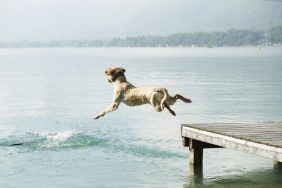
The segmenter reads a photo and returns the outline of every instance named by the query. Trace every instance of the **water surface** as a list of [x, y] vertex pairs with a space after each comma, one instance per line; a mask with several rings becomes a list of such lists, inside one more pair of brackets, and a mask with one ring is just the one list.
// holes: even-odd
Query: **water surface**
[[[282, 183], [281, 174], [272, 169], [272, 161], [240, 152], [226, 149], [210, 149], [204, 151], [204, 161], [203, 178], [196, 180], [189, 176], [188, 157], [188, 149], [181, 146], [180, 123], [227, 122], [257, 122], [282, 121], [282, 48], [252, 48], [174, 48], [54, 48], [0, 49], [0, 183], [0, 187], [161, 187], [280, 187]], [[104, 72], [109, 66], [121, 66], [127, 69], [126, 76], [131, 83], [137, 86], [166, 86], [172, 95], [179, 93], [194, 100], [192, 104], [177, 102], [172, 108], [178, 116], [173, 117], [166, 111], [161, 113], [155, 112], [151, 106], [129, 107], [122, 104], [117, 111], [95, 121], [91, 118], [108, 106], [112, 98], [113, 86], [107, 82]], [[25, 143], [19, 146], [8, 147], [9, 144]]]

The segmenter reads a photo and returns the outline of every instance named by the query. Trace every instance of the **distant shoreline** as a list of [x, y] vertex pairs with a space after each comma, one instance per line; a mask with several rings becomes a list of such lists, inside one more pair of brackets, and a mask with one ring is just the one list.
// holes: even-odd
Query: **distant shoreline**
[[45, 49], [43, 48], [50, 49], [69, 49], [73, 48], [73, 49], [77, 48], [84, 49], [125, 49], [218, 49], [223, 48], [227, 49], [238, 48], [252, 48], [256, 49], [273, 48], [282, 48], [282, 47], [281, 43], [280, 45], [275, 45], [259, 46], [261, 45], [255, 46], [224, 46], [206, 47], [207, 46], [196, 47], [186, 46], [182, 47], [178, 46], [172, 47], [164, 47], [160, 46], [152, 47], [149, 46], [145, 47], [140, 46], [138, 47], [126, 47], [108, 46], [95, 47], [89, 46], [90, 47], [72, 46], [38, 46], [20, 47], [16, 46], [10, 47], [0, 47], [0, 51], [2, 49]]
[[282, 46], [282, 25], [274, 27], [268, 31], [264, 32], [265, 31], [241, 30], [231, 29], [225, 32], [220, 32], [218, 31], [210, 33], [203, 32], [187, 33], [178, 33], [166, 36], [141, 36], [121, 38], [115, 38], [111, 40], [72, 40], [50, 41], [20, 41], [14, 42], [4, 41], [0, 41], [0, 48], [12, 48], [16, 47], [19, 48], [42, 47], [82, 47], [86, 48], [91, 47], [163, 47], [170, 48], [203, 47], [209, 48], [218, 47], [229, 47], [252, 46], [256, 47], [275, 46]]

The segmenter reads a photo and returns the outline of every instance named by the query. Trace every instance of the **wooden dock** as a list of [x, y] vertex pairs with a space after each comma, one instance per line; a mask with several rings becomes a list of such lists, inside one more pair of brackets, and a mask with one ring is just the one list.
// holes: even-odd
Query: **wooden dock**
[[274, 123], [260, 123], [256, 124], [236, 123], [222, 123], [200, 124], [182, 124], [181, 131], [181, 135], [183, 139], [183, 144], [185, 147], [189, 147], [190, 154], [189, 155], [189, 163], [194, 166], [201, 165], [203, 160], [203, 149], [208, 148], [228, 148], [237, 150], [260, 156], [273, 160], [277, 166], [281, 167], [282, 161], [282, 122]]

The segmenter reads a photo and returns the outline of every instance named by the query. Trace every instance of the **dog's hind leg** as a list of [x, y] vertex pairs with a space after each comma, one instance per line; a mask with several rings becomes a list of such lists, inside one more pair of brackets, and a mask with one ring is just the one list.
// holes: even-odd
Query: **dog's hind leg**
[[176, 102], [177, 98], [174, 96], [175, 97], [169, 96], [168, 100], [166, 102], [169, 104], [167, 105], [172, 105]]
[[184, 97], [182, 95], [178, 94], [177, 93], [174, 97], [174, 98], [179, 99], [186, 103], [192, 103], [192, 100]]
[[166, 100], [167, 100], [169, 96], [168, 91], [164, 88], [158, 88], [157, 90], [158, 92], [162, 92], [163, 94], [163, 98], [160, 103], [160, 105], [162, 109], [163, 111], [165, 106], [164, 105], [164, 104]]
[[169, 96], [168, 100], [167, 101], [168, 104], [171, 105], [172, 105], [179, 99], [186, 103], [191, 103], [192, 101], [190, 99], [186, 98], [179, 94], [176, 94], [176, 95], [172, 97], [173, 96]]
[[163, 108], [161, 108], [160, 103], [158, 99], [159, 97], [159, 93], [155, 91], [155, 92], [152, 93], [150, 98], [150, 102], [152, 106], [153, 106], [155, 111], [159, 112], [163, 111]]
[[167, 108], [170, 113], [174, 116], [176, 116], [176, 114], [165, 101], [164, 103], [163, 103], [165, 108]]

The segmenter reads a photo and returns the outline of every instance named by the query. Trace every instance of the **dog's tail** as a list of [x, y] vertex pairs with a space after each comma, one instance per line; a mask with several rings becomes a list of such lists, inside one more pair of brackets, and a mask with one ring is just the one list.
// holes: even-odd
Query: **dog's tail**
[[164, 96], [162, 100], [161, 101], [160, 105], [161, 105], [162, 110], [164, 110], [164, 103], [167, 99], [169, 95], [167, 90], [164, 88], [160, 88], [159, 92], [160, 91], [163, 92]]

